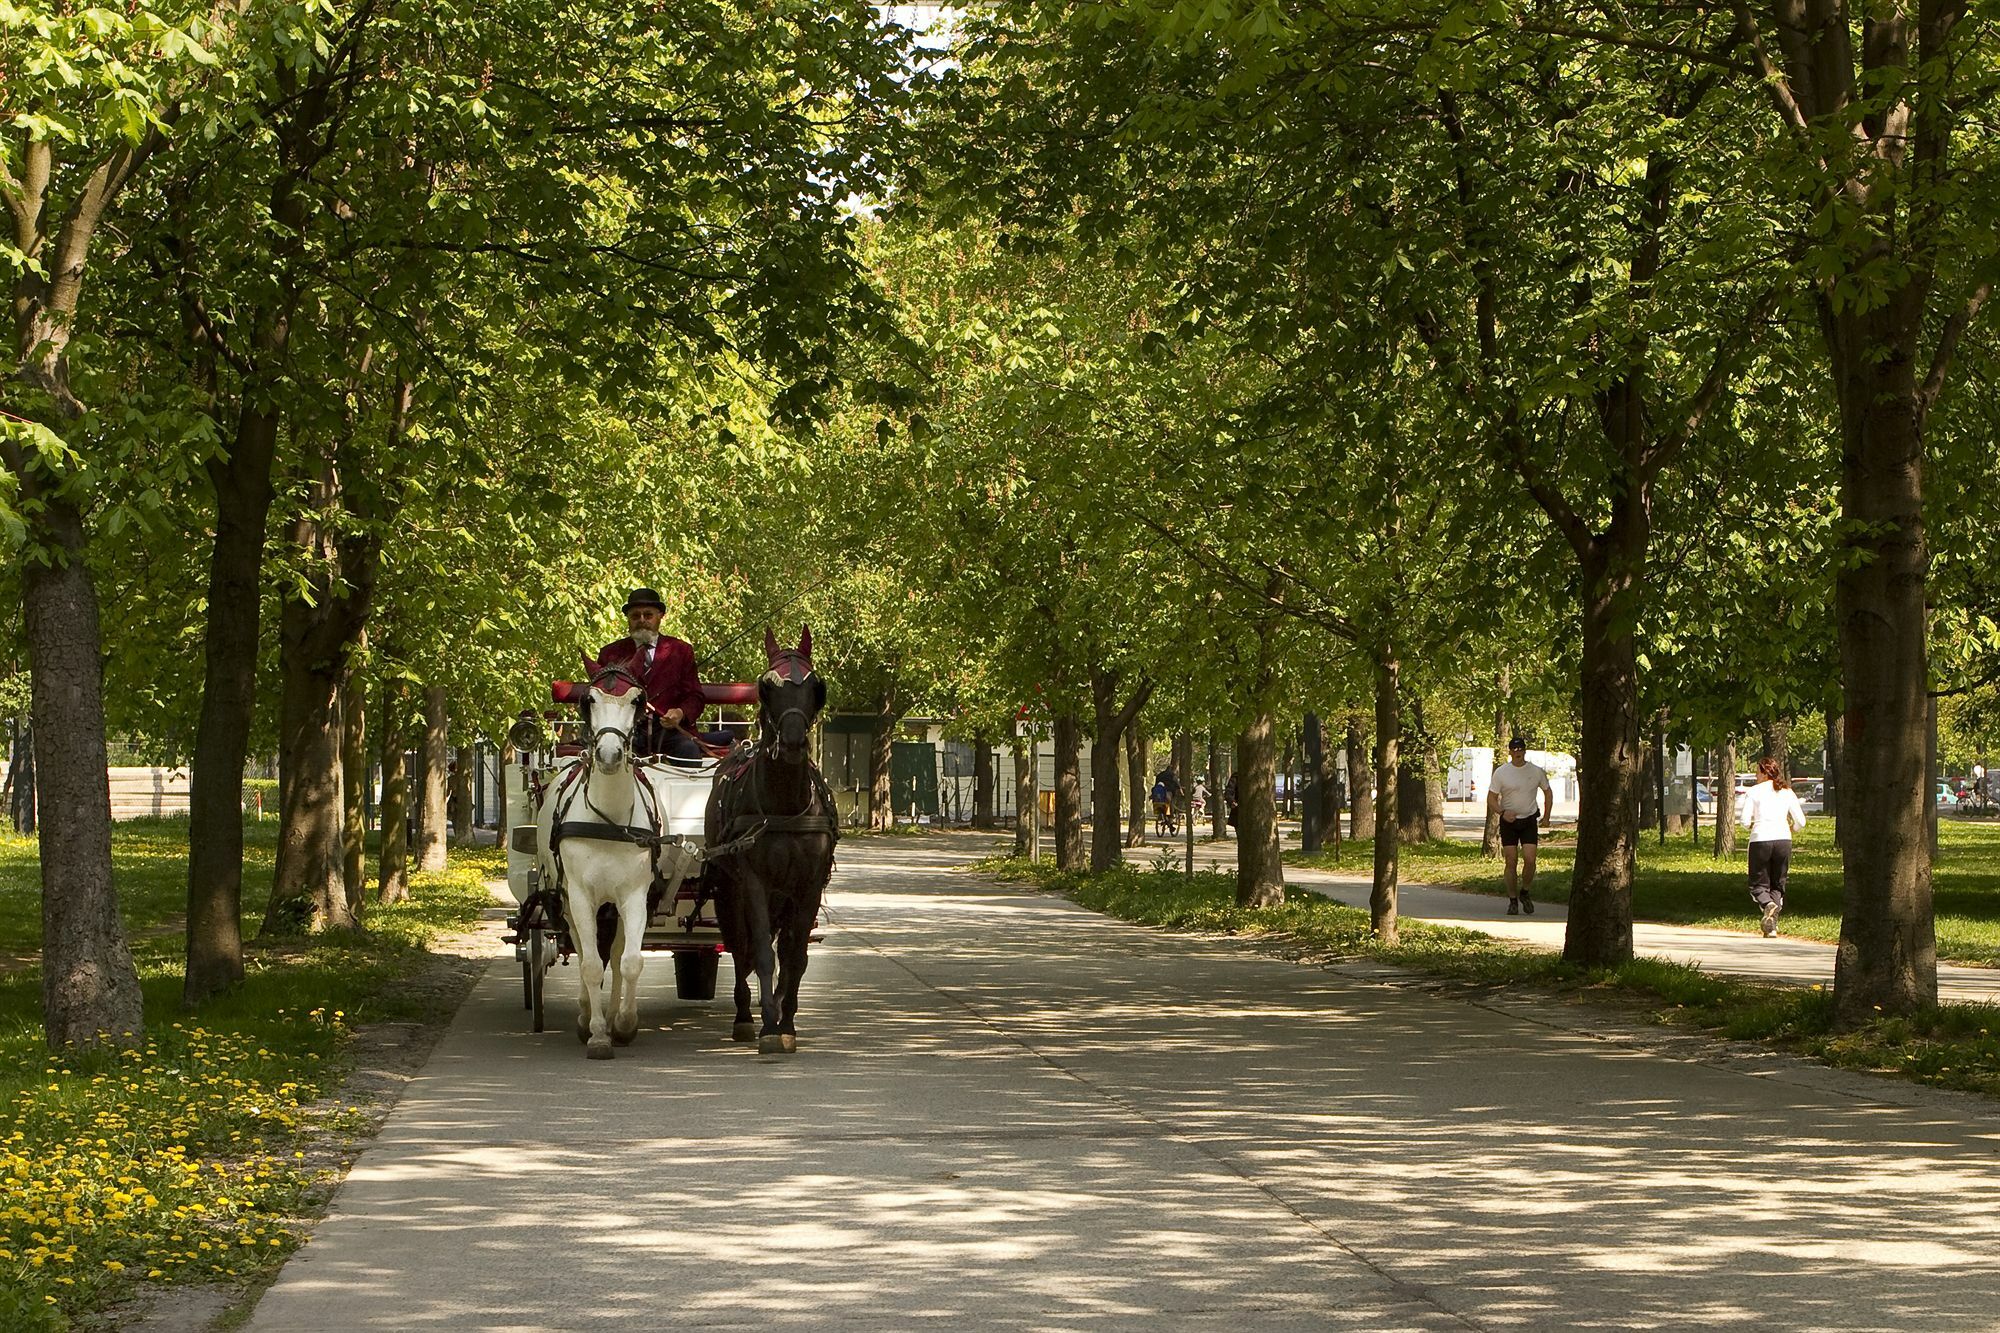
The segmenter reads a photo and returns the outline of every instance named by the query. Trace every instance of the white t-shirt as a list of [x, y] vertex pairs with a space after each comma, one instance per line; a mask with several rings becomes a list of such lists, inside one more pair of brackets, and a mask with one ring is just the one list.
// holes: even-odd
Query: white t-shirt
[[1740, 798], [1737, 813], [1738, 823], [1749, 826], [1749, 842], [1790, 841], [1794, 829], [1803, 829], [1807, 819], [1795, 791], [1789, 788], [1779, 790], [1766, 780], [1757, 784]]
[[1517, 766], [1510, 761], [1495, 766], [1491, 781], [1491, 789], [1500, 799], [1502, 816], [1510, 820], [1525, 818], [1538, 812], [1537, 794], [1547, 782], [1547, 775], [1538, 765], [1527, 762]]

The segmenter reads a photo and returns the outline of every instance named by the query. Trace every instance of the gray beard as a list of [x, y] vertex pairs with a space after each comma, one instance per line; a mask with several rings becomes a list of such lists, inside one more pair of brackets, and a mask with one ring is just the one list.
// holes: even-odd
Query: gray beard
[[658, 631], [640, 629], [631, 631], [630, 636], [637, 645], [643, 648], [655, 646], [660, 638]]

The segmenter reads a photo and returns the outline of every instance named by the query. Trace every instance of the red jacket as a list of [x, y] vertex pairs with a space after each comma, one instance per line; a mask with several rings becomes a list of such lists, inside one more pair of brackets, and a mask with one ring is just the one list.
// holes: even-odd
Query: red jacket
[[[705, 704], [691, 646], [681, 640], [663, 634], [656, 645], [651, 669], [642, 673], [649, 712], [657, 716], [677, 707], [682, 712], [682, 724], [691, 731]], [[637, 673], [643, 653], [629, 636], [606, 645], [598, 655], [602, 663], [629, 663]]]

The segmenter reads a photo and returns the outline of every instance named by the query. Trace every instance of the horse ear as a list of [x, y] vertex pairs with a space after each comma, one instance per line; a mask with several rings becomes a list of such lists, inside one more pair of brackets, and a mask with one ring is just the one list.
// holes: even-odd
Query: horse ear
[[767, 655], [767, 662], [775, 662], [780, 651], [774, 633], [767, 625], [765, 635], [765, 647]]
[[587, 653], [579, 653], [588, 677], [595, 677], [601, 665]]
[[812, 636], [810, 626], [803, 626], [798, 650], [800, 655], [810, 660], [811, 656]]

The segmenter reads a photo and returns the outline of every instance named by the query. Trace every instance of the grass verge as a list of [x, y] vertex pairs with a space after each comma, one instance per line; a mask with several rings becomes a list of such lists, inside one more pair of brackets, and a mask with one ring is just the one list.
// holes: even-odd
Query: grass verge
[[[1747, 892], [1747, 846], [1741, 843], [1732, 857], [1716, 859], [1704, 824], [1704, 845], [1696, 846], [1684, 835], [1661, 845], [1653, 835], [1641, 838], [1634, 892], [1634, 919], [1756, 932], [1759, 919]], [[1946, 819], [1940, 824], [1940, 851], [1932, 873], [1938, 949], [1942, 959], [1975, 965], [2000, 966], [2000, 824]], [[1830, 942], [1839, 939], [1842, 898], [1841, 855], [1828, 820], [1814, 819], [1795, 842], [1782, 930], [1787, 934]], [[1474, 892], [1505, 895], [1502, 859], [1481, 857], [1477, 842], [1437, 841], [1403, 849], [1400, 878], [1410, 882], [1453, 885]], [[1539, 851], [1534, 893], [1538, 899], [1567, 902], [1574, 861], [1574, 833], [1559, 831], [1545, 838]], [[1338, 861], [1340, 869], [1364, 869], [1372, 863], [1372, 839], [1346, 842]], [[1294, 854], [1287, 853], [1286, 863], [1327, 870], [1337, 867], [1332, 853]]]
[[[317, 1146], [360, 1125], [359, 1109], [334, 1095], [347, 1068], [345, 1048], [356, 1029], [377, 1021], [432, 1020], [423, 997], [399, 993], [398, 984], [426, 961], [426, 946], [441, 933], [476, 921], [489, 900], [483, 881], [504, 873], [504, 854], [491, 849], [458, 853], [447, 871], [413, 876], [410, 902], [370, 909], [366, 932], [329, 934], [251, 945], [244, 984], [193, 1013], [180, 1009], [181, 939], [173, 930], [185, 893], [185, 823], [168, 819], [121, 826], [114, 839], [115, 873], [145, 992], [147, 1039], [136, 1049], [49, 1053], [40, 1030], [40, 975], [21, 913], [39, 909], [32, 839], [0, 841], [0, 937], [30, 946], [0, 978], [0, 1282], [0, 1328], [59, 1329], [150, 1284], [248, 1283], [280, 1265], [304, 1236], [299, 1214], [326, 1171]], [[271, 825], [247, 825], [251, 864], [269, 864]]]
[[1469, 930], [1404, 921], [1397, 945], [1383, 946], [1371, 934], [1367, 912], [1305, 893], [1270, 908], [1237, 906], [1234, 875], [1123, 868], [1100, 874], [1058, 871], [1050, 862], [994, 857], [972, 867], [980, 872], [1061, 894], [1086, 907], [1138, 924], [1285, 942], [1310, 957], [1369, 959], [1436, 975], [1499, 986], [1525, 986], [1639, 1004], [1649, 1018], [1740, 1040], [1768, 1043], [1843, 1068], [1901, 1076], [1941, 1087], [2000, 1095], [2000, 1007], [1947, 1004], [1908, 1018], [1884, 1018], [1853, 1031], [1835, 1031], [1832, 996], [1820, 986], [1794, 987], [1716, 978], [1685, 964], [1640, 958], [1615, 969], [1579, 969], [1553, 954]]

